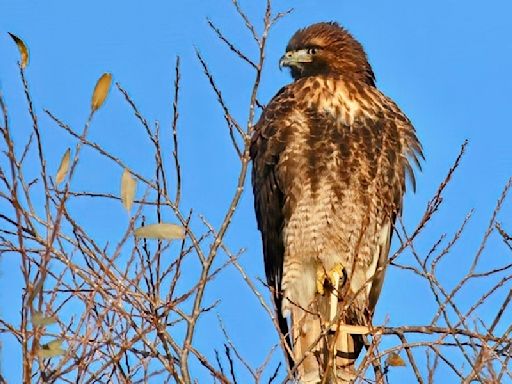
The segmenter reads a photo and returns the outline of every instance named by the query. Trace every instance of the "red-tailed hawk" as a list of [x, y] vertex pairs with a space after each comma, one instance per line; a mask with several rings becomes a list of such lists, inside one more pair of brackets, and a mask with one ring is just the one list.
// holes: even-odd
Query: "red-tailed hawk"
[[[417, 163], [423, 152], [411, 123], [394, 102], [376, 88], [372, 69], [361, 45], [344, 29], [335, 22], [315, 24], [294, 33], [279, 64], [290, 68], [294, 82], [282, 88], [265, 108], [255, 130], [251, 146], [253, 165], [252, 179], [258, 225], [262, 235], [266, 276], [274, 298], [280, 330], [290, 340], [291, 358], [301, 383], [348, 382], [354, 378], [354, 363], [363, 345], [361, 335], [346, 332], [339, 324], [365, 326], [369, 324], [382, 286], [395, 219], [400, 213], [408, 174], [414, 186], [414, 178], [411, 163]], [[286, 319], [289, 315], [292, 327], [290, 336]]]

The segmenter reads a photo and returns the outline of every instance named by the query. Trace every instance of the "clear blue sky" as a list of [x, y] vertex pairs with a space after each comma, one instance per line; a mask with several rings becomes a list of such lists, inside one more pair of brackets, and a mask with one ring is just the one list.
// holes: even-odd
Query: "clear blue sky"
[[[205, 18], [210, 17], [233, 41], [255, 59], [257, 52], [229, 0], [151, 1], [123, 1], [3, 0], [0, 6], [0, 89], [7, 101], [15, 137], [25, 137], [30, 127], [17, 68], [18, 52], [6, 31], [19, 35], [30, 48], [30, 62], [27, 73], [38, 113], [47, 108], [74, 127], [81, 127], [88, 114], [91, 93], [97, 77], [108, 70], [130, 93], [147, 119], [170, 127], [173, 68], [176, 55], [181, 55], [183, 69], [180, 130], [184, 179], [184, 207], [192, 207], [218, 225], [233, 191], [238, 168], [221, 112], [194, 55], [194, 45], [204, 54], [234, 114], [245, 121], [252, 74], [247, 66], [234, 58], [208, 28]], [[364, 45], [374, 69], [380, 89], [395, 100], [414, 123], [427, 155], [423, 171], [417, 177], [417, 194], [408, 193], [403, 216], [410, 229], [416, 223], [466, 138], [470, 140], [467, 155], [447, 191], [444, 208], [430, 225], [417, 246], [424, 252], [443, 232], [453, 233], [471, 207], [477, 209], [462, 241], [442, 267], [442, 279], [450, 286], [476, 250], [496, 201], [507, 179], [512, 175], [511, 75], [512, 61], [512, 2], [497, 0], [485, 5], [480, 1], [432, 0], [424, 3], [399, 0], [393, 2], [324, 0], [282, 1], [274, 1], [280, 11], [295, 6], [295, 12], [280, 22], [271, 32], [260, 98], [264, 103], [290, 79], [286, 71], [280, 72], [277, 64], [287, 42], [296, 29], [317, 21], [336, 20], [349, 29]], [[258, 303], [234, 271], [228, 271], [209, 289], [207, 300], [223, 299], [218, 310], [243, 354], [254, 364], [259, 364], [277, 337]], [[149, 143], [119, 92], [113, 92], [94, 120], [91, 136], [139, 171], [152, 176], [152, 162]], [[425, 284], [418, 284], [410, 274], [390, 270], [376, 314], [376, 324], [388, 317], [390, 324], [423, 324], [431, 319], [432, 301]], [[248, 188], [227, 238], [232, 249], [248, 248], [242, 260], [250, 275], [263, 277], [261, 247], [253, 213], [251, 192]], [[91, 201], [78, 201], [73, 207], [85, 225], [96, 231], [99, 241], [115, 243], [127, 219], [117, 204], [91, 205]], [[117, 193], [120, 170], [89, 154], [80, 165], [76, 188]], [[9, 255], [0, 259], [0, 316], [15, 321], [21, 300], [16, 256]], [[50, 169], [56, 169], [63, 151], [75, 143], [41, 113], [41, 121]], [[21, 354], [12, 340], [2, 335], [1, 369], [11, 383], [20, 381]], [[264, 2], [248, 0], [241, 3], [260, 27]], [[507, 255], [496, 239], [485, 254], [484, 263], [503, 259]], [[208, 330], [203, 326], [198, 333], [202, 350], [223, 349], [220, 340], [207, 340]], [[499, 218], [507, 228], [512, 228], [512, 205], [509, 200]], [[214, 314], [210, 323], [217, 326]], [[465, 297], [470, 303], [471, 292]]]

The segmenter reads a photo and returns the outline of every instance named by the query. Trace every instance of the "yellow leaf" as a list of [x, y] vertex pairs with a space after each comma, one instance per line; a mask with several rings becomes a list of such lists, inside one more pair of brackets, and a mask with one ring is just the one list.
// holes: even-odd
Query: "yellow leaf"
[[94, 112], [101, 107], [105, 100], [107, 96], [111, 86], [112, 79], [112, 75], [109, 73], [104, 73], [97, 82], [93, 93], [91, 106]]
[[138, 237], [156, 239], [166, 239], [170, 240], [177, 239], [183, 239], [185, 236], [185, 232], [183, 227], [173, 224], [162, 223], [158, 223], [141, 227], [135, 230], [135, 236]]
[[57, 322], [57, 318], [54, 316], [45, 316], [43, 313], [39, 312], [35, 312], [32, 317], [32, 324], [35, 326], [44, 326], [52, 324]]
[[62, 348], [62, 341], [61, 339], [57, 339], [55, 340], [45, 344], [41, 345], [37, 353], [40, 357], [44, 358], [48, 358], [58, 356], [63, 354], [67, 351], [66, 350]]
[[386, 361], [387, 365], [392, 366], [406, 366], [405, 362], [404, 361], [400, 356], [399, 354], [395, 353], [390, 353]]
[[70, 158], [70, 149], [68, 148], [61, 160], [56, 176], [56, 183], [57, 185], [61, 183], [64, 179], [65, 178], [69, 168]]
[[17, 46], [19, 50], [21, 57], [21, 67], [24, 68], [27, 66], [29, 59], [29, 54], [28, 49], [24, 42], [20, 38], [13, 34], [9, 32], [10, 37], [13, 39]]
[[121, 197], [122, 203], [126, 210], [130, 212], [132, 207], [136, 189], [136, 181], [128, 170], [129, 169], [125, 169], [122, 175], [121, 184]]

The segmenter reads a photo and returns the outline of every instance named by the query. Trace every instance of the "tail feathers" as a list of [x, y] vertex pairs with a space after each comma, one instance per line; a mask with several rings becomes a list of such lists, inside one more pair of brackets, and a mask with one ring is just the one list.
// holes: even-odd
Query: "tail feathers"
[[336, 383], [351, 383], [357, 378], [355, 364], [364, 344], [363, 339], [361, 335], [355, 335], [343, 332], [341, 332], [337, 335], [336, 346], [336, 352], [333, 367], [332, 374], [336, 379]]
[[[321, 324], [331, 324], [329, 308], [330, 300], [321, 300], [317, 308], [321, 318], [298, 307], [292, 307], [291, 320], [293, 332], [289, 332], [289, 326], [282, 310], [283, 295], [276, 292], [273, 297], [276, 308], [277, 321], [282, 338], [285, 345], [285, 353], [290, 369], [296, 368], [297, 376], [301, 383], [319, 383], [327, 377], [327, 383], [353, 383], [357, 376], [356, 362], [364, 346], [364, 340], [362, 334], [351, 334], [345, 330], [333, 328], [325, 333], [325, 328]], [[300, 362], [297, 367], [296, 362]]]

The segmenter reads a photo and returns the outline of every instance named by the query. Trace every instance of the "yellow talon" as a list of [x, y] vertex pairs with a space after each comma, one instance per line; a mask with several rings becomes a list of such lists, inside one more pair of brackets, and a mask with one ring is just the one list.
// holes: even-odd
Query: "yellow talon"
[[325, 284], [327, 279], [328, 286], [332, 287], [333, 291], [336, 291], [339, 287], [338, 288], [339, 281], [343, 274], [344, 268], [341, 263], [335, 265], [330, 271], [326, 272], [323, 266], [319, 265], [317, 269], [317, 277], [316, 281], [317, 293], [324, 295], [325, 293]]
[[[333, 286], [336, 291], [338, 287], [339, 278], [343, 276], [344, 267], [341, 263], [340, 264], [336, 264], [331, 270], [329, 273], [329, 280]], [[335, 275], [336, 276], [338, 277], [336, 279]]]
[[325, 292], [324, 285], [325, 280], [326, 276], [322, 265], [319, 265], [317, 269], [317, 277], [316, 281], [317, 291], [320, 295], [324, 295]]

